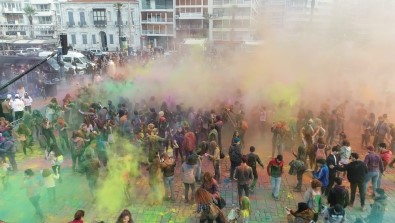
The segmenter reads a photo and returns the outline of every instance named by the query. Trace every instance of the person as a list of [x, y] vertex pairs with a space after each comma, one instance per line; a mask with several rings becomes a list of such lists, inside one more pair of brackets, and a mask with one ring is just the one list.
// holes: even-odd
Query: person
[[[12, 167], [12, 171], [17, 171], [17, 164], [15, 158], [16, 148], [14, 144], [13, 140], [6, 139], [3, 135], [3, 133], [0, 133], [0, 143], [2, 143], [2, 145], [0, 147], [0, 158], [1, 156], [4, 160], [6, 156], [7, 157]], [[4, 132], [4, 134], [9, 134], [6, 132]]]
[[372, 183], [373, 188], [373, 192], [372, 196], [374, 197], [377, 186], [377, 182], [380, 174], [382, 174], [384, 170], [383, 163], [379, 155], [377, 155], [374, 151], [374, 147], [372, 146], [368, 146], [367, 149], [368, 149], [368, 153], [365, 157], [364, 161], [367, 166], [368, 170], [368, 172], [365, 177], [364, 183], [364, 187], [365, 195], [366, 196], [367, 189], [369, 181], [373, 182]]
[[232, 143], [232, 144], [229, 149], [229, 152], [228, 152], [231, 164], [230, 171], [230, 179], [233, 180], [234, 178], [234, 174], [235, 168], [241, 164], [241, 159], [242, 157], [240, 143], [240, 138], [235, 138]]
[[182, 178], [182, 182], [183, 180], [185, 190], [184, 191], [185, 203], [188, 203], [189, 201], [189, 188], [191, 188], [192, 192], [191, 200], [193, 200], [193, 194], [195, 194], [195, 184], [196, 168], [194, 164], [193, 166], [193, 159], [192, 161], [191, 157], [188, 157], [186, 162], [183, 163], [181, 168]]
[[44, 216], [39, 203], [40, 198], [40, 194], [39, 185], [37, 181], [34, 177], [34, 172], [30, 169], [26, 169], [24, 172], [24, 176], [25, 176], [23, 184], [26, 189], [27, 195], [29, 199], [35, 210], [36, 215], [40, 220], [44, 220]]
[[334, 180], [336, 176], [336, 168], [338, 165], [338, 161], [339, 163], [337, 156], [339, 152], [339, 147], [337, 146], [333, 146], [332, 149], [331, 154], [327, 157], [326, 162], [326, 163], [329, 168], [329, 183], [328, 183], [325, 191], [325, 195], [327, 196], [334, 183]]
[[27, 156], [26, 149], [28, 146], [30, 150], [32, 152], [32, 146], [31, 148], [29, 140], [31, 133], [30, 129], [28, 128], [27, 127], [24, 123], [20, 123], [19, 127], [18, 128], [15, 133], [16, 133], [16, 136], [20, 143], [21, 143], [24, 155]]
[[178, 158], [180, 155], [181, 161], [182, 164], [184, 161], [184, 151], [183, 147], [184, 135], [182, 127], [178, 127], [177, 130], [177, 131], [174, 135], [174, 151], [175, 161], [178, 162]]
[[161, 171], [160, 167], [160, 163], [159, 156], [156, 156], [147, 169], [149, 173], [149, 180], [150, 192], [150, 196], [151, 204], [155, 205], [160, 203], [160, 202], [162, 198], [159, 197], [161, 193], [160, 192], [160, 171]]
[[88, 181], [89, 191], [92, 197], [94, 198], [96, 193], [97, 186], [97, 182], [99, 177], [99, 172], [100, 164], [98, 160], [92, 158], [92, 154], [87, 154], [86, 157], [86, 161], [85, 159], [81, 166], [80, 172], [85, 173], [86, 177]]
[[245, 196], [249, 197], [249, 186], [252, 181], [253, 181], [254, 177], [252, 170], [252, 168], [247, 165], [247, 157], [243, 156], [241, 160], [242, 160], [242, 162], [240, 166], [236, 167], [234, 174], [234, 178], [237, 182], [238, 193], [239, 203], [241, 204], [242, 193], [244, 189]]
[[314, 214], [312, 210], [308, 207], [307, 203], [303, 202], [299, 202], [298, 204], [298, 208], [296, 211], [290, 210], [287, 208], [286, 207], [287, 213], [287, 219], [288, 223], [308, 222], [310, 222], [313, 220], [314, 216]]
[[12, 122], [13, 120], [12, 110], [11, 103], [11, 98], [12, 98], [11, 94], [8, 94], [6, 100], [5, 100], [1, 103], [2, 109], [4, 116], [8, 122]]
[[355, 199], [356, 190], [358, 186], [358, 188], [360, 196], [361, 208], [364, 209], [365, 201], [365, 196], [364, 183], [365, 177], [368, 172], [368, 170], [366, 164], [362, 161], [358, 160], [360, 154], [356, 153], [351, 153], [351, 160], [353, 161], [346, 165], [344, 165], [337, 167], [337, 170], [340, 171], [346, 170], [347, 172], [347, 178], [350, 183], [351, 193], [351, 197], [349, 206], [353, 206]]
[[374, 202], [371, 206], [371, 210], [369, 214], [366, 219], [368, 223], [382, 223], [384, 219], [383, 218], [386, 211], [386, 209], [388, 197], [385, 193], [385, 191], [381, 188], [377, 188], [376, 191], [377, 196], [374, 198]]
[[326, 208], [323, 212], [324, 223], [342, 223], [346, 222], [345, 211], [341, 204], [337, 204], [333, 207]]
[[73, 221], [67, 222], [70, 223], [84, 223], [83, 219], [84, 221], [85, 212], [83, 210], [79, 210], [74, 214], [74, 218]]
[[302, 185], [303, 175], [306, 170], [307, 160], [306, 150], [304, 146], [305, 145], [300, 145], [298, 148], [297, 154], [295, 154], [292, 150], [292, 153], [296, 159], [300, 164], [299, 168], [298, 168], [296, 173], [297, 175], [297, 179], [298, 183], [297, 184], [294, 188], [293, 191], [296, 192], [301, 192]]
[[242, 198], [241, 196], [240, 213], [240, 221], [238, 222], [244, 223], [248, 223], [249, 221], [252, 210], [251, 211], [251, 206], [249, 198], [247, 196], [243, 196]]
[[378, 121], [374, 129], [374, 134], [373, 145], [376, 149], [377, 148], [379, 143], [385, 142], [386, 135], [390, 133], [390, 129], [388, 125], [388, 124], [383, 117], [384, 116], [379, 116], [378, 119]]
[[127, 209], [124, 209], [121, 213], [119, 217], [117, 219], [116, 223], [134, 223], [133, 219], [132, 218], [131, 212]]
[[205, 172], [203, 175], [203, 180], [201, 185], [201, 189], [202, 188], [206, 190], [212, 194], [213, 198], [215, 198], [217, 201], [220, 196], [219, 187], [217, 182], [210, 173], [211, 172]]
[[273, 133], [272, 140], [272, 157], [274, 157], [276, 148], [278, 152], [278, 155], [282, 155], [282, 153], [284, 145], [284, 130], [282, 122], [273, 123], [273, 124], [271, 128], [271, 132]]
[[62, 178], [60, 176], [60, 167], [64, 160], [63, 155], [63, 154], [56, 144], [52, 144], [49, 151], [48, 150], [47, 161], [48, 159], [51, 163], [52, 168], [53, 172], [59, 175], [59, 180], [60, 184], [62, 182]]
[[60, 145], [63, 151], [64, 152], [68, 151], [72, 148], [70, 148], [70, 144], [68, 135], [67, 131], [69, 127], [69, 126], [65, 121], [63, 118], [64, 117], [59, 117], [56, 124], [60, 138]]
[[321, 190], [322, 184], [319, 180], [315, 179], [314, 178], [311, 182], [311, 186], [304, 194], [304, 202], [307, 203], [308, 207], [313, 211], [314, 215], [313, 221], [314, 219], [315, 223], [318, 219], [319, 214], [321, 213], [322, 203], [322, 192]]
[[52, 143], [55, 143], [56, 145], [56, 140], [55, 136], [53, 132], [53, 127], [52, 123], [47, 119], [49, 118], [44, 118], [42, 124], [41, 122], [42, 131], [41, 131], [42, 133], [45, 137], [47, 145], [49, 148], [51, 145], [51, 140], [52, 138]]
[[56, 192], [55, 188], [56, 184], [54, 180], [59, 179], [59, 175], [57, 171], [57, 169], [54, 175], [51, 170], [47, 168], [42, 171], [43, 182], [44, 186], [47, 190], [49, 201], [50, 203], [55, 204], [56, 198]]
[[195, 151], [196, 147], [196, 136], [194, 132], [190, 131], [189, 126], [185, 126], [184, 129], [186, 133], [185, 133], [183, 142], [182, 147], [184, 150], [185, 154], [185, 158], [188, 159], [189, 156]]
[[[71, 151], [72, 165], [72, 170], [75, 172], [79, 172], [77, 171], [81, 168], [82, 156], [83, 152], [84, 154], [85, 142], [84, 138], [80, 137], [80, 133], [79, 135], [78, 131], [74, 131], [73, 130], [71, 139], [72, 143]], [[78, 162], [78, 166], [77, 168], [77, 164]]]
[[320, 181], [322, 185], [321, 187], [322, 193], [324, 193], [329, 183], [329, 172], [328, 167], [325, 160], [324, 159], [321, 159], [317, 160], [317, 166], [318, 170], [314, 172], [313, 173], [313, 178], [318, 180]]
[[384, 171], [386, 171], [387, 167], [391, 160], [392, 155], [392, 151], [388, 149], [387, 148], [387, 144], [385, 143], [380, 143], [378, 144], [379, 148], [380, 158], [381, 158], [383, 165], [383, 173], [380, 173], [377, 182], [377, 188], [381, 188], [381, 182]]
[[26, 112], [31, 113], [32, 111], [31, 109], [33, 100], [32, 99], [28, 94], [29, 93], [25, 92], [22, 100], [23, 100], [25, 107], [25, 111], [28, 111]]
[[12, 108], [15, 114], [15, 120], [18, 120], [22, 118], [25, 109], [25, 105], [23, 101], [20, 98], [19, 94], [15, 94], [15, 98], [11, 105], [12, 105]]
[[164, 153], [163, 156], [163, 162], [160, 163], [160, 167], [163, 173], [163, 177], [164, 185], [166, 190], [166, 194], [164, 198], [164, 200], [168, 200], [169, 198], [169, 188], [170, 190], [170, 198], [172, 202], [175, 202], [174, 183], [174, 173], [176, 164], [174, 160], [170, 157], [168, 153]]
[[343, 208], [346, 208], [348, 206], [349, 202], [349, 193], [345, 186], [342, 186], [342, 178], [338, 177], [335, 177], [335, 185], [330, 191], [328, 195], [328, 202], [330, 206], [330, 207], [334, 207], [337, 204], [341, 204]]
[[0, 180], [3, 186], [3, 190], [7, 190], [9, 185], [9, 173], [10, 165], [7, 163], [5, 161], [3, 157], [0, 157]]
[[[217, 223], [224, 223], [225, 221], [223, 214], [219, 208], [215, 206], [212, 195], [209, 192], [202, 188], [198, 188], [194, 194], [194, 198], [197, 204], [197, 208], [196, 213], [201, 213], [199, 222], [202, 223], [206, 222], [210, 223], [214, 223], [214, 219]], [[217, 213], [215, 214], [212, 211], [212, 209], [215, 209]]]
[[271, 179], [272, 195], [275, 200], [279, 200], [279, 194], [281, 183], [281, 177], [283, 173], [283, 165], [284, 167], [283, 156], [281, 155], [277, 155], [277, 157], [272, 159], [267, 166], [267, 172]]
[[252, 168], [254, 178], [252, 183], [249, 187], [250, 192], [251, 191], [254, 191], [258, 178], [258, 173], [256, 168], [257, 166], [257, 162], [263, 169], [264, 167], [264, 166], [260, 158], [255, 152], [255, 148], [254, 146], [250, 146], [250, 152], [247, 156], [247, 165]]
[[208, 154], [209, 159], [212, 160], [214, 169], [215, 172], [214, 177], [219, 183], [220, 181], [220, 149], [216, 141], [211, 141], [210, 144], [210, 149], [212, 152], [212, 154]]

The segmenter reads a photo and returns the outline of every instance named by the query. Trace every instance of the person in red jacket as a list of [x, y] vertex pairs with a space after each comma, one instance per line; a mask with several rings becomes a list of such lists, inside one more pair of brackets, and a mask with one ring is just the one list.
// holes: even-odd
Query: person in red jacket
[[85, 222], [83, 220], [85, 213], [83, 210], [78, 210], [74, 215], [74, 220], [69, 222], [70, 223], [81, 223]]
[[267, 166], [267, 172], [271, 179], [272, 192], [272, 196], [273, 196], [275, 200], [279, 200], [279, 194], [281, 183], [281, 177], [283, 173], [283, 165], [284, 167], [283, 156], [281, 155], [277, 155], [277, 157], [272, 159]]

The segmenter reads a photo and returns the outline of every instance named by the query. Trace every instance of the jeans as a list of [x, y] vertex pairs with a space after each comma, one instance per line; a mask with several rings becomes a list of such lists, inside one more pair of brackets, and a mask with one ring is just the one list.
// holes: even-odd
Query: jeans
[[360, 194], [361, 206], [364, 206], [365, 202], [365, 195], [364, 182], [360, 181], [361, 182], [350, 182], [351, 191], [351, 195], [350, 204], [353, 204], [355, 200], [356, 190], [357, 186]]
[[77, 155], [73, 154], [73, 151], [71, 155], [72, 161], [72, 167], [73, 171], [77, 171], [76, 164], [77, 166], [77, 161], [78, 163], [78, 169], [80, 168], [81, 164], [81, 155]]
[[44, 216], [40, 207], [39, 202], [40, 197], [39, 195], [35, 195], [37, 196], [29, 197], [29, 199], [33, 206], [35, 210], [36, 214], [37, 215], [41, 218], [44, 218]]
[[195, 192], [195, 183], [190, 183], [192, 184], [186, 183], [184, 183], [185, 191], [185, 200], [187, 201], [189, 200], [188, 196], [189, 192], [189, 188], [191, 188], [192, 193], [191, 200], [195, 199], [194, 198]]
[[271, 177], [270, 176], [271, 180], [272, 193], [275, 198], [278, 198], [279, 197], [279, 193], [281, 184], [281, 177]]
[[257, 171], [256, 166], [252, 167], [251, 166], [253, 174], [254, 178], [252, 184], [251, 183], [250, 187], [252, 191], [255, 187], [258, 179], [258, 175]]
[[239, 184], [237, 185], [238, 189], [238, 194], [240, 204], [241, 202], [241, 198], [243, 195], [243, 191], [244, 189], [245, 196], [248, 197], [249, 197], [249, 186], [250, 185], [246, 184], [241, 185]]
[[215, 170], [214, 179], [218, 182], [220, 182], [220, 167], [219, 160], [215, 160], [217, 161], [214, 161], [214, 172]]
[[169, 188], [170, 186], [171, 199], [175, 199], [174, 186], [174, 176], [169, 176], [171, 177], [164, 177], [164, 186], [166, 189], [166, 194], [168, 193], [167, 188]]
[[381, 185], [382, 175], [381, 172], [378, 176], [377, 183], [377, 188], [381, 188]]
[[296, 188], [301, 189], [302, 185], [303, 175], [305, 171], [304, 169], [302, 170], [298, 170], [297, 173], [297, 183], [298, 181], [297, 186], [298, 187]]
[[230, 174], [230, 178], [233, 179], [234, 179], [234, 172], [236, 167], [242, 165], [240, 164], [242, 163], [238, 162], [231, 161]]
[[278, 144], [274, 142], [272, 144], [272, 157], [275, 157], [275, 152], [276, 148], [278, 151], [278, 155], [282, 155], [283, 153], [282, 154], [283, 150], [283, 143], [280, 143]]
[[364, 186], [364, 190], [365, 194], [366, 194], [368, 186], [369, 181], [372, 181], [373, 191], [374, 194], [375, 192], [377, 187], [377, 183], [379, 175], [379, 172], [368, 172], [365, 177]]

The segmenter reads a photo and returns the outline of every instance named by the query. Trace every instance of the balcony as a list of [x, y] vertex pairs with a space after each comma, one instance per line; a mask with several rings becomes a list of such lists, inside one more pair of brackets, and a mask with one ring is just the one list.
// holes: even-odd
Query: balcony
[[99, 27], [103, 27], [107, 26], [107, 21], [105, 20], [100, 20], [92, 22], [94, 23], [94, 26]]
[[173, 11], [173, 5], [155, 5], [153, 6], [145, 4], [143, 5], [142, 6], [142, 11]]
[[78, 22], [78, 26], [81, 27], [86, 27], [87, 25], [86, 21], [84, 21], [80, 22], [82, 21]]
[[37, 10], [35, 15], [33, 16], [51, 16], [55, 13], [51, 10], [49, 9], [39, 9], [41, 10]]
[[168, 31], [164, 30], [142, 30], [142, 34], [144, 35], [151, 36], [172, 36], [174, 35], [173, 30], [166, 30]]
[[181, 25], [177, 27], [176, 30], [201, 30], [209, 28], [202, 25]]
[[143, 23], [173, 23], [173, 19], [171, 18], [162, 18], [152, 17], [154, 18], [150, 18], [145, 20], [140, 21]]
[[203, 14], [204, 13], [181, 13], [178, 15], [178, 19], [204, 19]]
[[75, 22], [68, 22], [66, 23], [67, 27], [74, 27], [75, 26]]
[[14, 25], [24, 25], [24, 20], [7, 20], [5, 24]]
[[9, 9], [11, 8], [3, 8], [2, 11], [2, 13], [11, 13], [9, 14], [13, 13], [20, 14], [24, 14], [24, 11], [21, 9], [13, 8]]

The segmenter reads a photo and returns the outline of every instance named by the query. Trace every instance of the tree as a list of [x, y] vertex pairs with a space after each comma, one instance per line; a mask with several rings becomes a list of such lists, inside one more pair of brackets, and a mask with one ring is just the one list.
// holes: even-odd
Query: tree
[[24, 10], [26, 16], [28, 17], [30, 25], [31, 31], [30, 37], [33, 38], [34, 38], [33, 25], [33, 17], [36, 13], [36, 11], [31, 5], [27, 5], [23, 10]]

